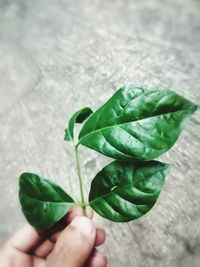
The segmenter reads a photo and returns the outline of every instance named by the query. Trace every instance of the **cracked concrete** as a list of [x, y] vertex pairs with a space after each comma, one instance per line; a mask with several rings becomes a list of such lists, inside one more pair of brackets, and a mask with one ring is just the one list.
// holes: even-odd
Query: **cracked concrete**
[[[1, 201], [0, 210], [0, 240], [3, 241], [25, 221], [18, 202], [18, 178], [21, 172], [28, 171], [39, 173], [45, 177], [50, 177], [65, 187], [68, 192], [78, 198], [76, 173], [71, 146], [63, 141], [63, 132], [66, 122], [73, 112], [83, 106], [89, 105], [94, 109], [110, 97], [119, 86], [132, 83], [172, 88], [198, 104], [200, 99], [199, 87], [200, 81], [200, 6], [199, 1], [191, 0], [164, 1], [160, 0], [143, 1], [121, 0], [82, 0], [69, 1], [65, 0], [50, 1], [46, 0], [35, 1], [29, 0], [6, 1], [0, 0], [0, 7], [0, 131], [0, 165], [1, 169], [0, 188]], [[105, 228], [108, 236], [106, 244], [102, 249], [107, 254], [110, 267], [130, 266], [135, 267], [198, 267], [200, 263], [200, 214], [200, 184], [199, 180], [200, 166], [199, 158], [200, 142], [199, 110], [197, 111], [179, 140], [172, 150], [162, 157], [164, 161], [173, 162], [173, 167], [167, 178], [164, 188], [157, 204], [151, 212], [139, 220], [126, 224], [114, 224], [97, 216], [95, 220], [98, 225]], [[108, 162], [107, 158], [87, 149], [81, 149], [85, 181], [85, 191], [90, 190], [87, 186], [98, 170]]]

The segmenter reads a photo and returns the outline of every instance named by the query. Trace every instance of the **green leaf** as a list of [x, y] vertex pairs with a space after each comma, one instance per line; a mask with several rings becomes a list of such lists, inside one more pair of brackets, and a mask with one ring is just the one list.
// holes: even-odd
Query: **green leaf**
[[31, 225], [38, 229], [47, 229], [54, 225], [58, 221], [63, 217], [72, 206], [74, 206], [74, 200], [64, 191], [60, 187], [54, 183], [48, 180], [44, 179], [37, 175], [32, 173], [23, 173], [20, 177], [20, 186], [19, 197], [23, 212], [25, 216]]
[[123, 87], [116, 92], [109, 100], [94, 113], [90, 117], [83, 126], [79, 136], [79, 144], [86, 146], [112, 158], [124, 160], [136, 159], [137, 160], [151, 160], [156, 158], [173, 146], [184, 127], [186, 122], [197, 108], [193, 103], [174, 92], [168, 90], [152, 89], [151, 90], [140, 87]]
[[121, 222], [127, 222], [138, 218], [142, 216], [150, 210], [156, 202], [162, 188], [167, 170], [170, 165], [155, 161], [132, 163], [126, 162], [114, 161], [101, 170], [92, 181], [91, 189], [89, 197], [90, 205], [98, 214], [112, 221]]
[[68, 141], [72, 141], [74, 138], [74, 127], [75, 123], [81, 123], [90, 116], [93, 112], [89, 107], [85, 107], [80, 110], [74, 113], [74, 114], [71, 118], [68, 124], [68, 126], [65, 130], [65, 133], [64, 140]]

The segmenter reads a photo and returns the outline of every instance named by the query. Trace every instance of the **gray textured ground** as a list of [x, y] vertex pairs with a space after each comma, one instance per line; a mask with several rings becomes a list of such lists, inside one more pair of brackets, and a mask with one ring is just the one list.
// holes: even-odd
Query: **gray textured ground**
[[[75, 166], [73, 159], [73, 151], [69, 144], [63, 142], [63, 130], [67, 120], [76, 109], [86, 105], [96, 108], [112, 94], [116, 88], [123, 84], [134, 83], [150, 86], [161, 86], [173, 88], [178, 92], [198, 103], [200, 99], [200, 1], [178, 0], [121, 1], [73, 0], [42, 0], [38, 1], [28, 0], [0, 0], [0, 149], [0, 194], [1, 198], [0, 211], [0, 239], [3, 240], [25, 221], [20, 211], [17, 195], [19, 174], [24, 171], [32, 171], [54, 179], [74, 195], [78, 197]], [[114, 224], [97, 217], [97, 224], [106, 228], [108, 236], [107, 243], [103, 249], [109, 258], [109, 267], [129, 266], [134, 267], [200, 267], [200, 170], [199, 153], [200, 147], [199, 138], [199, 112], [197, 112], [174, 148], [163, 159], [174, 163], [173, 168], [168, 177], [158, 203], [150, 213], [139, 220], [128, 224]], [[82, 160], [85, 171], [85, 185], [108, 160], [94, 152], [82, 149]]]

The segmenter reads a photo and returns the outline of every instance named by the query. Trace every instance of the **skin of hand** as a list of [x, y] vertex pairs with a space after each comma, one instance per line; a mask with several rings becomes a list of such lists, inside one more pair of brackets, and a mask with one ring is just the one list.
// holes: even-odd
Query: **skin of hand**
[[46, 233], [36, 231], [31, 225], [26, 224], [8, 240], [0, 249], [0, 266], [3, 267], [107, 267], [107, 262], [106, 257], [95, 248], [105, 242], [105, 230], [95, 227], [91, 219], [93, 218], [93, 212], [89, 208], [87, 211], [87, 217], [82, 216], [82, 212], [81, 208], [77, 207], [70, 210], [66, 216], [55, 226], [51, 230]]

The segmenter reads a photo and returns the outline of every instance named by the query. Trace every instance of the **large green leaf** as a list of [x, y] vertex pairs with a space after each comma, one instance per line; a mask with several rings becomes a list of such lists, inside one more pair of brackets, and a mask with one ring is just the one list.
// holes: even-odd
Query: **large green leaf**
[[101, 170], [92, 181], [92, 183], [89, 197], [90, 205], [98, 214], [110, 220], [118, 222], [127, 222], [139, 218], [150, 210], [156, 202], [162, 188], [167, 170], [170, 165], [155, 161], [134, 163], [115, 161]]
[[65, 133], [64, 140], [68, 141], [72, 141], [74, 137], [74, 127], [75, 123], [81, 123], [90, 116], [93, 112], [89, 107], [85, 107], [76, 112], [74, 114], [69, 121], [68, 126], [65, 130]]
[[193, 103], [172, 91], [167, 90], [153, 89], [149, 90], [141, 87], [123, 87], [116, 92], [109, 100], [94, 113], [90, 117], [83, 126], [79, 136], [79, 144], [81, 144], [113, 158], [126, 160], [130, 159], [143, 160], [150, 160], [154, 159], [166, 151], [173, 146], [183, 129], [187, 120], [197, 108]]
[[74, 200], [64, 191], [57, 185], [53, 183], [48, 180], [44, 179], [37, 175], [32, 173], [23, 173], [20, 177], [20, 186], [19, 197], [23, 212], [25, 216], [31, 225], [38, 229], [47, 229], [54, 225], [58, 221], [63, 217], [72, 206], [74, 206]]

